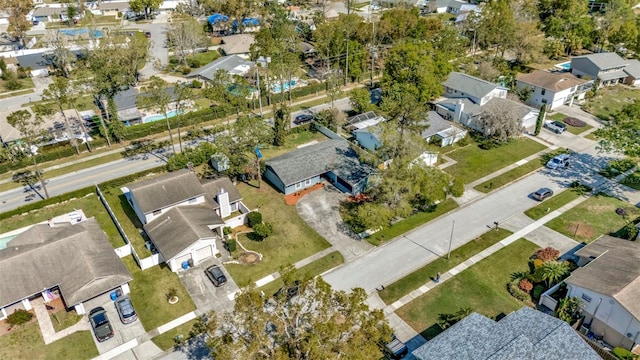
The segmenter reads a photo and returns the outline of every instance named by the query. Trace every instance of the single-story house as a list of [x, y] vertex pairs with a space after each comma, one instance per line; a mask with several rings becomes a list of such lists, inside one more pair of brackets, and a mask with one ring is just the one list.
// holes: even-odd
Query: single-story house
[[539, 70], [526, 74], [518, 74], [516, 78], [516, 88], [520, 91], [530, 89], [531, 93], [527, 103], [538, 108], [545, 104], [547, 105], [547, 110], [552, 110], [557, 108], [562, 105], [572, 105], [574, 101], [580, 101], [584, 99], [586, 93], [591, 87], [593, 82], [578, 78], [570, 73], [564, 72], [551, 72]]
[[381, 126], [378, 125], [386, 120], [384, 117], [377, 115], [373, 110], [365, 113], [356, 115], [347, 119], [346, 129], [352, 133], [357, 143], [364, 148], [373, 152], [382, 146], [381, 138], [382, 130]]
[[129, 2], [123, 1], [113, 1], [103, 2], [105, 1], [98, 3], [98, 9], [99, 13], [103, 16], [114, 16], [117, 18], [124, 16], [129, 11], [130, 7]]
[[74, 308], [78, 314], [85, 314], [84, 303], [98, 296], [118, 289], [124, 294], [130, 293], [128, 283], [132, 278], [125, 266], [115, 252], [107, 237], [93, 217], [74, 224], [38, 224], [23, 232], [10, 241], [7, 248], [0, 251], [0, 318], [5, 318], [16, 309], [32, 309], [31, 301], [40, 297], [47, 303], [51, 293], [59, 293], [67, 309]]
[[[200, 182], [194, 173], [186, 169], [165, 174], [154, 178], [130, 184], [122, 190], [144, 227], [146, 233], [165, 263], [175, 272], [183, 268], [185, 262], [191, 266], [196, 265], [203, 260], [219, 253], [216, 242], [222, 238], [224, 226], [234, 227], [243, 224], [246, 214], [250, 211], [242, 202], [242, 198], [229, 178], [208, 179]], [[239, 216], [231, 216], [237, 212]]]
[[604, 235], [574, 253], [578, 258], [579, 268], [572, 272], [565, 282], [567, 286], [567, 297], [577, 297], [580, 301], [581, 312], [584, 317], [583, 328], [597, 336], [602, 336], [604, 341], [613, 346], [618, 346], [630, 349], [640, 343], [640, 275], [640, 243], [613, 237]]
[[220, 49], [223, 51], [224, 55], [237, 55], [243, 58], [248, 59], [250, 54], [250, 47], [255, 41], [254, 35], [250, 34], [242, 33], [244, 34], [237, 34], [226, 36], [221, 38], [221, 42]]
[[430, 126], [423, 131], [421, 135], [427, 142], [437, 144], [441, 146], [447, 146], [455, 143], [467, 135], [467, 130], [450, 121], [446, 120], [435, 111], [429, 111], [428, 114], [426, 123]]
[[48, 76], [50, 71], [52, 71], [54, 67], [54, 63], [52, 59], [44, 52], [40, 53], [30, 54], [25, 55], [17, 56], [16, 60], [22, 69], [30, 69], [31, 76], [36, 77], [43, 77]]
[[201, 80], [210, 81], [214, 80], [215, 76], [218, 71], [222, 71], [226, 72], [232, 76], [234, 75], [243, 76], [256, 64], [237, 55], [229, 55], [221, 57], [191, 73], [186, 76], [188, 78], [197, 78]]
[[373, 168], [360, 162], [357, 154], [346, 140], [333, 139], [297, 149], [266, 161], [266, 169], [264, 175], [274, 186], [286, 195], [312, 186], [321, 182], [323, 178], [327, 179], [338, 188], [347, 193], [356, 194], [363, 192], [367, 188], [369, 176], [374, 172]]
[[[121, 91], [120, 91], [115, 95], [113, 100], [116, 108], [118, 119], [128, 126], [147, 122], [150, 116], [161, 115], [163, 120], [164, 118], [163, 114], [156, 114], [152, 112], [159, 109], [148, 109], [152, 113], [142, 112], [146, 109], [140, 109], [139, 104], [140, 100], [145, 96], [145, 93], [139, 93], [134, 87], [130, 87]], [[166, 91], [173, 101], [175, 98], [174, 87], [167, 87]], [[104, 99], [100, 106], [104, 112], [104, 107], [106, 104], [106, 99]], [[171, 103], [168, 107], [172, 108], [175, 104]]]
[[592, 80], [599, 80], [601, 86], [613, 85], [624, 82], [628, 75], [624, 70], [629, 65], [629, 61], [624, 59], [617, 54], [612, 52], [607, 52], [603, 53], [596, 53], [575, 57], [571, 59], [571, 73], [579, 78], [583, 78], [587, 77]]
[[634, 86], [640, 86], [640, 61], [636, 59], [629, 59], [627, 65], [624, 70], [627, 75], [628, 75], [625, 81], [626, 84]]
[[474, 312], [412, 352], [417, 360], [430, 360], [434, 359], [447, 360], [532, 359], [559, 360], [573, 359], [590, 360], [602, 359], [580, 336], [570, 325], [563, 321], [526, 306], [496, 321]]
[[46, 6], [36, 7], [31, 14], [31, 19], [35, 21], [44, 22], [50, 22], [61, 21], [66, 18], [67, 11], [66, 7], [59, 6], [55, 6], [44, 5]]
[[451, 14], [456, 15], [467, 12], [474, 11], [478, 11], [479, 7], [477, 4], [472, 4], [466, 1], [451, 0], [447, 5], [446, 12]]

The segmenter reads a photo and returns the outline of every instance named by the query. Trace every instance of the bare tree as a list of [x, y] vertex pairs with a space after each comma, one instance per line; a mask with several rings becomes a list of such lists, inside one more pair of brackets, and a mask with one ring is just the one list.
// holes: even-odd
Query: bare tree
[[511, 139], [522, 135], [524, 130], [522, 120], [518, 115], [516, 105], [511, 101], [500, 99], [494, 99], [485, 105], [483, 111], [480, 116], [477, 123], [480, 130], [486, 137], [497, 143], [504, 143]]
[[197, 48], [206, 45], [208, 40], [201, 24], [191, 16], [179, 13], [173, 16], [166, 33], [168, 43], [174, 50], [178, 57], [179, 62], [186, 66], [188, 65], [186, 58], [190, 51], [193, 56]]

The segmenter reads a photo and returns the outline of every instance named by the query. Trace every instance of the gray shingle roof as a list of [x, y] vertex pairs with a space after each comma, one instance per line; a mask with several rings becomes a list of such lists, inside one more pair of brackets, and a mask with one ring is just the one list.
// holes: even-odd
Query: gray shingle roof
[[166, 261], [171, 259], [200, 239], [207, 239], [214, 238], [216, 235], [208, 226], [223, 225], [224, 221], [212, 210], [205, 206], [181, 206], [173, 208], [151, 222], [144, 226], [144, 229]]
[[591, 54], [575, 57], [572, 59], [578, 59], [585, 58], [589, 60], [601, 70], [619, 67], [623, 67], [627, 65], [628, 61], [619, 56], [617, 53], [609, 52], [602, 53], [597, 53]]
[[525, 359], [558, 360], [574, 359], [589, 360], [601, 359], [593, 350], [567, 323], [526, 306], [496, 322], [476, 313], [471, 314], [413, 352], [417, 359], [421, 360], [442, 359], [470, 360]]
[[209, 180], [205, 180], [201, 183], [205, 191], [207, 200], [211, 200], [213, 205], [213, 209], [217, 209], [219, 205], [216, 201], [216, 197], [219, 192], [224, 189], [229, 195], [229, 203], [233, 203], [241, 200], [242, 197], [236, 188], [228, 177], [221, 177], [221, 178]]
[[302, 181], [331, 171], [351, 185], [354, 185], [371, 174], [374, 170], [367, 165], [360, 163], [356, 152], [352, 149], [347, 141], [335, 139], [326, 141], [316, 144], [303, 147], [271, 159], [266, 162], [266, 166], [271, 168], [284, 184], [288, 186]]
[[70, 307], [113, 289], [133, 279], [115, 252], [106, 236], [94, 218], [90, 218], [80, 223], [72, 225], [51, 227], [45, 224], [36, 225], [16, 237], [7, 249], [0, 250], [0, 306], [8, 305], [49, 288], [58, 286], [66, 305]]
[[250, 46], [255, 42], [254, 35], [250, 34], [236, 34], [234, 35], [226, 36], [222, 38], [222, 44], [220, 47], [226, 55], [241, 54], [245, 54], [250, 52]]
[[640, 279], [640, 244], [634, 242], [605, 235], [574, 253], [581, 257], [596, 257], [590, 263], [583, 267], [576, 269], [564, 282], [575, 285], [614, 298], [637, 319], [640, 319]]
[[59, 7], [54, 7], [45, 6], [41, 7], [37, 7], [34, 11], [32, 15], [34, 17], [52, 16], [55, 15], [66, 15], [67, 13], [67, 8]]
[[457, 90], [459, 92], [481, 99], [495, 89], [503, 87], [496, 84], [459, 72], [452, 72], [444, 83], [446, 87]]
[[138, 182], [128, 185], [129, 190], [136, 200], [140, 208], [145, 214], [159, 209], [178, 204], [182, 202], [205, 194], [205, 190], [198, 180], [195, 174], [191, 173], [188, 170], [185, 169], [165, 174], [151, 179]]
[[636, 79], [640, 78], [640, 61], [639, 61], [635, 59], [631, 59], [633, 60], [629, 60], [629, 64], [625, 67], [624, 72], [628, 74], [630, 76]]
[[214, 61], [187, 75], [187, 77], [193, 77], [200, 76], [209, 80], [213, 80], [217, 71], [222, 70], [231, 74], [243, 75], [250, 68], [256, 64], [244, 59], [237, 55], [229, 55], [218, 58]]
[[444, 130], [449, 129], [453, 127], [458, 127], [454, 123], [446, 120], [444, 118], [434, 111], [429, 111], [428, 116], [425, 122], [430, 126], [422, 132], [421, 136], [426, 139], [430, 138], [430, 137], [435, 135]]

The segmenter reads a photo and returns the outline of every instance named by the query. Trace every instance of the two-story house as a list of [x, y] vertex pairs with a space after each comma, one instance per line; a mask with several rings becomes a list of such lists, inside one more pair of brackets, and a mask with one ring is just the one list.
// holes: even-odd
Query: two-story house
[[574, 271], [565, 281], [568, 290], [567, 297], [576, 297], [580, 300], [582, 313], [585, 317], [582, 326], [597, 336], [602, 336], [604, 341], [613, 346], [620, 346], [631, 350], [640, 340], [640, 243], [634, 242], [605, 235], [576, 252], [579, 268]]
[[600, 86], [612, 85], [624, 82], [628, 75], [624, 70], [629, 64], [629, 61], [624, 59], [617, 54], [610, 52], [604, 53], [597, 53], [574, 57], [571, 61], [571, 73], [580, 78], [588, 78], [592, 80], [599, 80]]
[[516, 88], [520, 91], [524, 91], [528, 89], [531, 91], [527, 103], [538, 108], [545, 104], [547, 105], [547, 110], [552, 110], [557, 108], [562, 105], [572, 105], [574, 101], [580, 101], [584, 99], [586, 93], [591, 87], [593, 82], [578, 78], [570, 73], [564, 72], [552, 72], [537, 70], [527, 74], [518, 74], [516, 80]]

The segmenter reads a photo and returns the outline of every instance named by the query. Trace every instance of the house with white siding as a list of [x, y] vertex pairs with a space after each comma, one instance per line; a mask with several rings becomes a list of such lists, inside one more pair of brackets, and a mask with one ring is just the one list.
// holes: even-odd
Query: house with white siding
[[571, 106], [574, 102], [584, 100], [586, 94], [590, 89], [594, 82], [578, 78], [570, 73], [566, 72], [552, 72], [537, 70], [527, 74], [518, 74], [516, 78], [516, 88], [520, 91], [531, 91], [527, 103], [532, 106], [539, 108], [546, 104], [548, 110], [553, 110], [563, 105], [567, 105]]

